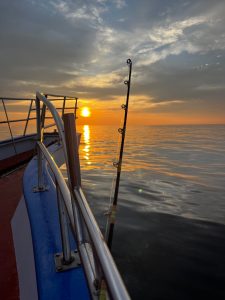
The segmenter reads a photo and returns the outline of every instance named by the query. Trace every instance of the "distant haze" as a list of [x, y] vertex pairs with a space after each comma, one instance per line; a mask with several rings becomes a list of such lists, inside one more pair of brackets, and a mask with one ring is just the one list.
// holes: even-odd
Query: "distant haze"
[[129, 123], [134, 124], [186, 124], [225, 123], [225, 0], [172, 0], [168, 1], [158, 0], [98, 0], [94, 1], [60, 0], [22, 0], [18, 1], [0, 0], [0, 96], [30, 97], [35, 95], [35, 91], [73, 95], [78, 96], [81, 100], [81, 105], [90, 107], [92, 112], [91, 117], [79, 121], [94, 124], [109, 124], [118, 122], [118, 110], [125, 99], [126, 89], [123, 82], [127, 77], [126, 59], [131, 58], [133, 62], [133, 72], [130, 103]]

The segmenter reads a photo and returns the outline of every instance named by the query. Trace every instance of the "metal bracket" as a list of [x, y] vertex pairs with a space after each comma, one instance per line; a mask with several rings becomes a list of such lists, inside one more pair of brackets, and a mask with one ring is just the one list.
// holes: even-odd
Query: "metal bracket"
[[130, 64], [128, 65], [132, 64], [132, 63], [131, 59], [127, 59], [127, 64]]
[[56, 253], [54, 256], [56, 271], [57, 272], [61, 272], [66, 271], [70, 269], [80, 267], [81, 263], [80, 257], [77, 250], [75, 250], [71, 252], [71, 262], [69, 264], [64, 261], [63, 257], [63, 253]]
[[119, 162], [115, 161], [114, 160], [113, 165], [115, 168], [118, 168], [119, 164]]
[[41, 185], [43, 186], [34, 186], [33, 189], [34, 194], [35, 193], [40, 192], [44, 192], [49, 190], [49, 186]]
[[118, 171], [121, 171], [121, 163], [119, 162], [115, 162], [117, 161], [113, 162], [113, 166], [116, 168], [117, 168]]
[[124, 133], [124, 128], [119, 128], [118, 131], [121, 135], [122, 134]]

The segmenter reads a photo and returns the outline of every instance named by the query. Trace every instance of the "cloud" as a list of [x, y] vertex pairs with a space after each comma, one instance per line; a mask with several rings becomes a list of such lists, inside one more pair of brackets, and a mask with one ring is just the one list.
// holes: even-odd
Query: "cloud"
[[125, 0], [115, 0], [113, 1], [118, 9], [119, 9], [123, 8], [127, 5]]
[[79, 88], [81, 87], [85, 87], [85, 88], [89, 87], [94, 88], [106, 88], [110, 87], [114, 84], [119, 84], [122, 80], [121, 76], [118, 74], [114, 73], [110, 73], [108, 74], [101, 74], [94, 76], [90, 76], [80, 77], [76, 80], [72, 80], [68, 82], [66, 82], [66, 87], [70, 88], [71, 87], [78, 86]]
[[131, 112], [142, 113], [148, 114], [150, 111], [155, 113], [159, 113], [165, 110], [166, 107], [166, 110], [173, 110], [175, 106], [180, 105], [181, 105], [185, 102], [182, 100], [172, 100], [166, 101], [168, 100], [161, 101], [157, 101], [153, 98], [147, 96], [143, 94], [141, 95], [142, 94], [139, 95], [131, 96], [130, 109]]
[[79, 2], [71, 2], [59, 0], [58, 2], [51, 1], [51, 3], [54, 9], [60, 13], [67, 19], [77, 22], [83, 21], [88, 22], [89, 26], [94, 26], [94, 27], [103, 22], [103, 19], [101, 18], [101, 14], [108, 9], [104, 6], [105, 2], [99, 2], [99, 1], [95, 4], [93, 4], [93, 2], [84, 1], [81, 5]]
[[184, 35], [184, 30], [193, 26], [196, 26], [206, 22], [206, 18], [202, 17], [198, 17], [196, 18], [191, 18], [170, 24], [167, 26], [162, 27], [158, 27], [154, 29], [149, 32], [149, 38], [154, 42], [156, 42], [157, 46], [160, 46], [173, 43], [177, 41], [180, 37]]
[[220, 85], [214, 84], [216, 85], [212, 85], [208, 84], [210, 85], [203, 85], [205, 84], [198, 86], [197, 85], [196, 90], [201, 91], [212, 91], [225, 90], [225, 86], [224, 85]]
[[219, 111], [223, 106], [224, 97], [225, 59], [225, 37], [224, 28], [225, 24], [224, 15], [225, 3], [221, 0], [212, 1], [206, 0], [192, 1], [172, 0], [167, 2], [160, 0], [145, 0], [125, 2], [124, 0], [84, 0], [53, 0], [49, 1], [39, 0], [27, 0], [13, 1], [1, 0], [0, 5], [0, 37], [1, 41], [0, 54], [1, 77], [0, 82], [0, 90], [2, 95], [17, 96], [26, 96], [31, 95], [37, 90], [59, 93], [85, 95], [85, 99], [97, 99], [101, 101], [114, 101], [115, 97], [119, 99], [126, 93], [122, 83], [127, 76], [126, 60], [129, 56], [133, 60], [132, 95], [146, 111], [156, 110], [160, 111], [181, 110], [195, 103], [195, 106], [202, 105], [203, 100], [209, 107], [211, 102], [215, 103]]

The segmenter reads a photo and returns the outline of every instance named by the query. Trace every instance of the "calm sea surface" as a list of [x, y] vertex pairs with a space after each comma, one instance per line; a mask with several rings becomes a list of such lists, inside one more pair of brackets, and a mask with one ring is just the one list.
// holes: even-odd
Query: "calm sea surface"
[[[129, 127], [127, 130], [120, 188], [120, 204], [124, 206], [134, 206], [137, 211], [166, 213], [187, 218], [210, 221], [225, 224], [225, 126], [214, 126], [169, 126]], [[80, 154], [83, 183], [86, 192], [101, 198], [103, 209], [107, 208], [112, 182], [116, 169], [112, 166], [112, 162], [118, 160], [118, 153], [120, 142], [116, 127], [90, 126], [86, 125], [78, 129], [82, 134]]]
[[[208, 126], [164, 126], [132, 127], [128, 123], [118, 203], [118, 211], [114, 235], [112, 252], [133, 300], [134, 299], [225, 299], [225, 126], [214, 125]], [[102, 230], [104, 232], [106, 221], [105, 213], [108, 209], [110, 196], [116, 171], [112, 164], [118, 158], [119, 142], [119, 134], [116, 127], [110, 126], [93, 126], [85, 125], [78, 128], [82, 135], [80, 149], [80, 155], [83, 184], [84, 191]]]
[[[125, 147], [121, 179], [117, 220], [113, 243], [113, 254], [133, 299], [225, 299], [225, 126], [212, 126], [164, 126], [136, 127], [128, 126]], [[116, 127], [92, 126], [87, 125], [78, 128], [82, 135], [80, 150], [80, 155], [84, 190], [97, 219], [104, 232], [106, 218], [104, 214], [108, 209], [111, 188], [116, 170], [111, 164], [118, 156], [119, 134]]]

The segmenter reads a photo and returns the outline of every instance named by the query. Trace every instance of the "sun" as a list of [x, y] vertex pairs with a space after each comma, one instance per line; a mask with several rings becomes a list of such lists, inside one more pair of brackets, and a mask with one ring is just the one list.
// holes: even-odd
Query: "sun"
[[91, 113], [89, 108], [87, 107], [83, 107], [81, 110], [81, 114], [79, 114], [83, 117], [90, 117]]

